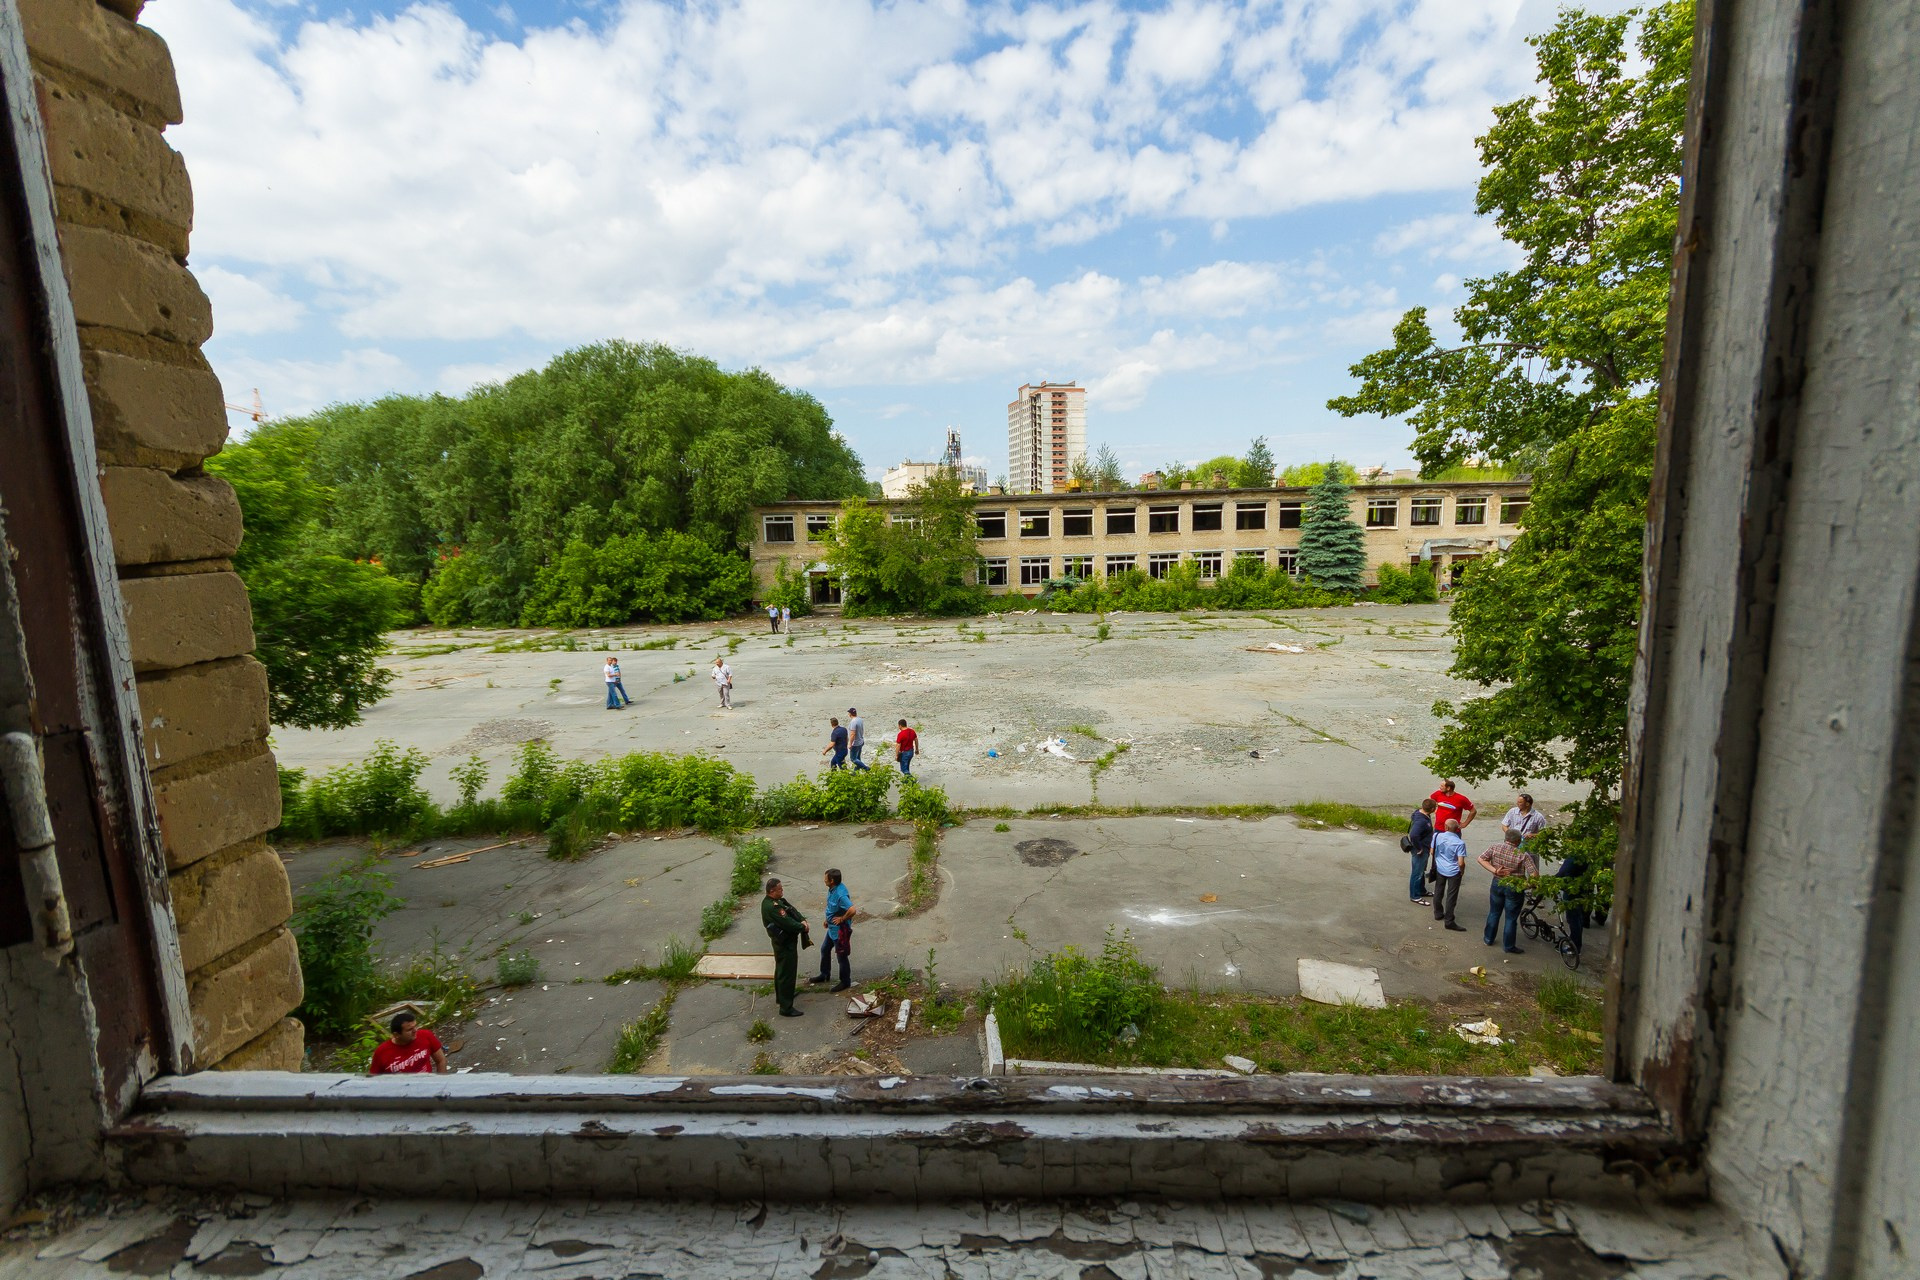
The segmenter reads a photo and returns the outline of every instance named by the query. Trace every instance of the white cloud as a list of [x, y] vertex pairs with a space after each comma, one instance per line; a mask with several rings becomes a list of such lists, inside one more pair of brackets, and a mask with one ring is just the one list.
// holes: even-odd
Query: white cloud
[[[224, 335], [265, 334], [323, 314], [337, 342], [318, 358], [270, 361], [226, 342], [221, 368], [231, 378], [284, 377], [279, 399], [323, 401], [380, 390], [380, 347], [407, 342], [502, 342], [542, 351], [612, 336], [658, 339], [823, 386], [904, 384], [1074, 367], [1122, 404], [1170, 372], [1288, 358], [1287, 341], [1267, 313], [1301, 304], [1372, 311], [1362, 288], [1288, 290], [1282, 265], [1225, 261], [1146, 279], [1102, 258], [1040, 271], [1031, 259], [1089, 243], [1135, 220], [1189, 220], [1221, 241], [1244, 219], [1377, 195], [1465, 188], [1476, 170], [1472, 138], [1529, 74], [1517, 0], [1173, 0], [1144, 12], [1118, 0], [975, 6], [963, 0], [627, 0], [588, 21], [492, 36], [431, 2], [383, 16], [314, 18], [265, 0], [168, 0], [147, 18], [172, 44], [189, 122], [170, 133], [195, 174], [196, 253]], [[447, 387], [505, 371], [452, 358], [418, 384]], [[1439, 227], [1407, 234], [1406, 247], [1446, 242]]]
[[1521, 260], [1517, 248], [1502, 238], [1498, 226], [1492, 219], [1459, 213], [1445, 213], [1418, 218], [1394, 227], [1376, 237], [1373, 247], [1377, 253], [1389, 256], [1415, 252], [1428, 261], [1440, 260], [1491, 265], [1495, 269], [1506, 269]]
[[331, 360], [260, 359], [238, 354], [216, 361], [229, 402], [246, 403], [253, 389], [261, 389], [265, 412], [272, 418], [306, 413], [333, 403], [375, 398], [399, 387], [411, 387], [418, 379], [408, 365], [395, 355], [378, 349], [352, 349]]
[[252, 335], [282, 331], [296, 327], [306, 310], [303, 304], [250, 277], [214, 265], [197, 270], [198, 280], [209, 297], [223, 334]]

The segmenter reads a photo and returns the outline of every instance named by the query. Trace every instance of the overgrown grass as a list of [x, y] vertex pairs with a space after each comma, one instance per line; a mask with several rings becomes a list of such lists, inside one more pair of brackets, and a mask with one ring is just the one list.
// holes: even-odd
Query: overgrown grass
[[710, 942], [723, 936], [732, 923], [739, 907], [739, 899], [731, 897], [715, 900], [703, 910], [700, 922], [700, 937]]
[[651, 1010], [641, 1017], [623, 1026], [607, 1069], [610, 1074], [637, 1074], [657, 1049], [670, 1024], [671, 1009], [677, 997], [678, 988], [670, 986]]
[[1346, 803], [1321, 801], [1298, 803], [1288, 806], [1287, 811], [1295, 816], [1333, 826], [1353, 825], [1363, 830], [1395, 834], [1405, 833], [1409, 826], [1409, 816], [1398, 812]]
[[773, 852], [771, 842], [763, 836], [740, 841], [735, 845], [729, 885], [730, 891], [736, 899], [761, 890], [765, 873], [772, 860]]
[[497, 960], [497, 976], [501, 986], [512, 987], [525, 986], [540, 980], [541, 966], [539, 959], [526, 950], [515, 953], [502, 953]]
[[665, 942], [661, 961], [654, 965], [636, 965], [610, 973], [602, 981], [607, 985], [620, 985], [631, 980], [650, 980], [667, 982], [671, 987], [690, 979], [694, 976], [696, 966], [704, 953], [704, 948], [692, 946], [676, 936], [670, 936]]
[[667, 637], [654, 639], [632, 647], [638, 651], [669, 650], [675, 649], [680, 641], [678, 637]]
[[939, 888], [937, 870], [940, 828], [936, 823], [923, 822], [916, 825], [912, 853], [910, 858], [907, 889], [907, 900], [900, 909], [900, 914], [914, 914], [928, 909], [936, 901]]

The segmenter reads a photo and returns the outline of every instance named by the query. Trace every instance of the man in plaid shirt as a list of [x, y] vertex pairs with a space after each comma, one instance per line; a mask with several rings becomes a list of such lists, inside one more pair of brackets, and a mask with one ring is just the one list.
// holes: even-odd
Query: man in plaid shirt
[[1504, 950], [1510, 954], [1524, 954], [1516, 944], [1519, 914], [1524, 901], [1523, 890], [1502, 882], [1509, 877], [1538, 877], [1539, 869], [1537, 858], [1513, 843], [1519, 836], [1503, 829], [1502, 841], [1480, 854], [1477, 862], [1494, 876], [1490, 890], [1489, 912], [1483, 936], [1486, 945], [1493, 945], [1504, 915]]

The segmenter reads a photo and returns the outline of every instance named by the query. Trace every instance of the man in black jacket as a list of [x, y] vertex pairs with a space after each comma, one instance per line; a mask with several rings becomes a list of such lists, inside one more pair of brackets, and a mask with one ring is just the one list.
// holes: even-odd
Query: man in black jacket
[[1411, 814], [1409, 831], [1403, 839], [1403, 848], [1411, 855], [1411, 871], [1409, 883], [1410, 900], [1417, 905], [1430, 906], [1431, 902], [1426, 889], [1427, 866], [1434, 830], [1432, 817], [1437, 803], [1430, 797], [1421, 802], [1420, 808]]
[[766, 894], [761, 905], [762, 921], [772, 943], [775, 961], [774, 988], [780, 1016], [795, 1017], [803, 1015], [794, 1005], [797, 984], [798, 954], [800, 944], [811, 945], [808, 924], [803, 914], [784, 900], [782, 881], [772, 877], [766, 884]]

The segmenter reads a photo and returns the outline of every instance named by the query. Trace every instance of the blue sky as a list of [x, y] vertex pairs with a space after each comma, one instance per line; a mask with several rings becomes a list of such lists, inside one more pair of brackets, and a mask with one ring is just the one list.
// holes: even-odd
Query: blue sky
[[1408, 432], [1398, 423], [1338, 419], [1323, 406], [1409, 305], [1455, 306], [1463, 279], [1507, 265], [1507, 251], [1472, 211], [1475, 147], [1493, 104], [1525, 93], [1533, 71], [1524, 38], [1553, 20], [1541, 0], [1288, 0], [965, 4], [955, 0], [745, 0], [337, 5], [306, 0], [163, 0], [144, 19], [170, 41], [188, 120], [169, 133], [195, 177], [193, 265], [214, 301], [217, 333], [206, 351], [236, 403], [257, 387], [272, 414], [395, 392], [462, 391], [604, 337], [666, 342], [737, 367], [756, 365], [820, 398], [873, 472], [904, 457], [932, 457], [950, 424], [992, 475], [1005, 470], [1005, 405], [1021, 381], [1075, 379], [1089, 386], [1089, 444], [1111, 443], [1129, 471], [1238, 451], [1263, 433], [1283, 463], [1329, 456], [1404, 465]]

